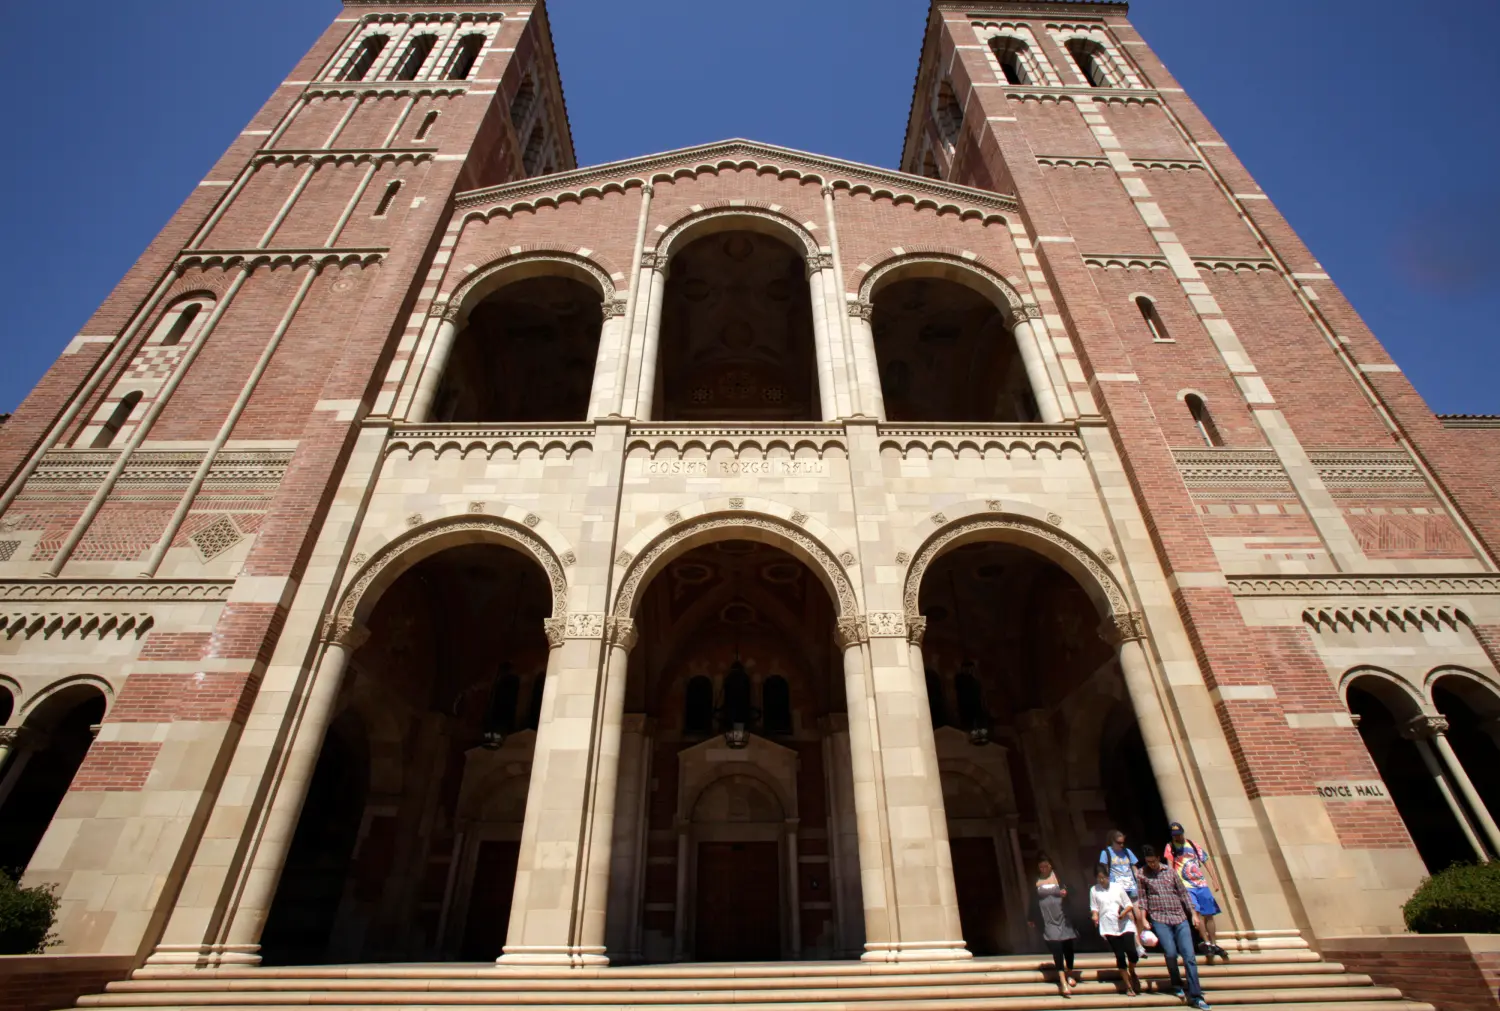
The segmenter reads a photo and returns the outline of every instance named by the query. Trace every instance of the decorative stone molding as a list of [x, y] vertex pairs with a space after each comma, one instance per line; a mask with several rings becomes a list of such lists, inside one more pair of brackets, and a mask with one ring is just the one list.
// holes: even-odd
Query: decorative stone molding
[[927, 619], [924, 615], [913, 618], [907, 617], [907, 638], [910, 645], [920, 647], [923, 641], [927, 627]]
[[908, 623], [920, 616], [919, 598], [922, 582], [928, 567], [953, 541], [970, 538], [987, 531], [1020, 536], [1021, 540], [1043, 541], [1071, 557], [1078, 571], [1073, 573], [1091, 580], [1105, 599], [1110, 616], [1130, 613], [1123, 589], [1104, 565], [1094, 554], [1054, 527], [1024, 517], [986, 514], [975, 514], [946, 525], [925, 542], [908, 568], [904, 590], [904, 601]]
[[395, 425], [384, 451], [389, 455], [404, 454], [408, 460], [425, 451], [438, 456], [453, 453], [463, 460], [480, 453], [487, 459], [513, 460], [523, 452], [532, 451], [543, 457], [556, 453], [569, 460], [577, 450], [591, 448], [594, 430], [592, 425], [510, 426], [435, 425]]
[[638, 640], [638, 633], [636, 623], [631, 619], [614, 616], [602, 617], [603, 625], [603, 635], [606, 646], [618, 646], [627, 652], [632, 651]]
[[601, 613], [569, 613], [566, 617], [566, 626], [565, 637], [569, 639], [594, 639], [599, 638], [605, 633], [605, 616]]
[[[294, 449], [272, 450], [224, 450], [216, 455], [204, 484], [206, 489], [229, 491], [274, 491], [283, 480], [293, 455]], [[45, 455], [26, 484], [32, 490], [85, 487], [91, 490], [104, 481], [119, 455], [117, 450], [83, 450], [54, 448]], [[119, 479], [120, 484], [142, 489], [155, 487], [172, 488], [186, 487], [193, 479], [204, 458], [204, 451], [191, 450], [181, 451], [137, 450], [131, 457]]]
[[44, 639], [95, 638], [102, 640], [111, 636], [117, 640], [124, 640], [128, 634], [139, 640], [154, 624], [154, 617], [148, 613], [114, 614], [82, 613], [32, 613], [0, 614], [0, 635], [9, 640], [21, 637], [28, 640], [39, 637]]
[[591, 260], [573, 253], [557, 251], [528, 251], [498, 258], [468, 276], [456, 290], [445, 298], [450, 308], [455, 311], [454, 320], [465, 311], [476, 292], [496, 275], [525, 263], [548, 262], [559, 264], [587, 274], [593, 279], [604, 304], [609, 305], [615, 301], [616, 292], [610, 274]]
[[858, 610], [854, 588], [840, 561], [829, 549], [798, 526], [774, 516], [762, 514], [707, 514], [672, 527], [633, 560], [623, 551], [615, 563], [628, 570], [621, 581], [612, 613], [616, 618], [631, 618], [634, 612], [636, 596], [647, 577], [658, 562], [684, 540], [714, 530], [757, 530], [767, 532], [796, 546], [804, 560], [821, 569], [835, 595], [839, 615], [853, 615]]
[[1022, 305], [1021, 310], [1022, 314], [1028, 320], [1040, 320], [1045, 316], [1040, 306], [1034, 303], [1027, 302]]
[[1138, 611], [1118, 612], [1110, 616], [1110, 620], [1101, 628], [1101, 638], [1117, 647], [1128, 641], [1145, 639], [1146, 635], [1144, 615]]
[[798, 511], [793, 513], [791, 518], [793, 522], [799, 525], [804, 525], [809, 518], [808, 514]]
[[908, 633], [907, 621], [901, 612], [873, 611], [867, 614], [866, 619], [868, 634], [872, 637], [894, 637], [905, 638]]
[[543, 620], [544, 630], [550, 649], [556, 649], [562, 647], [568, 637], [567, 632], [567, 617], [548, 617]]
[[603, 317], [605, 320], [624, 317], [626, 313], [628, 301], [620, 299], [615, 299], [603, 302]]
[[857, 301], [848, 303], [848, 316], [855, 318], [859, 318], [868, 321], [872, 321], [874, 314], [874, 308], [872, 304], [864, 301]]
[[1467, 614], [1451, 605], [1413, 605], [1382, 607], [1339, 607], [1308, 609], [1303, 611], [1301, 619], [1315, 631], [1336, 631], [1340, 630], [1372, 632], [1377, 629], [1388, 632], [1397, 630], [1412, 631], [1455, 629], [1470, 623]]
[[649, 250], [642, 253], [640, 263], [641, 269], [645, 270], [666, 269], [668, 258], [663, 254], [659, 254], [653, 250]]
[[[811, 266], [812, 261], [821, 254], [817, 241], [801, 223], [783, 213], [765, 208], [748, 204], [723, 207], [715, 207], [695, 212], [675, 223], [657, 240], [656, 249], [658, 258], [669, 257], [684, 233], [705, 223], [721, 219], [759, 218], [795, 236], [802, 244], [809, 263], [809, 270], [818, 269]], [[830, 270], [833, 262], [830, 256], [827, 265]]]
[[816, 253], [806, 257], [807, 270], [809, 274], [815, 273], [821, 270], [829, 270], [833, 269], [833, 259], [830, 254], [820, 253]]
[[848, 615], [839, 617], [836, 622], [836, 642], [840, 649], [846, 650], [869, 640], [866, 620], [861, 616]]
[[1409, 739], [1416, 740], [1426, 740], [1441, 735], [1447, 734], [1449, 727], [1447, 719], [1440, 715], [1430, 715], [1424, 714], [1411, 718], [1402, 729], [1402, 734]]
[[154, 601], [215, 602], [226, 600], [235, 585], [233, 580], [159, 581], [145, 579], [137, 581], [110, 581], [19, 580], [0, 582], [0, 602], [16, 602], [21, 601], [37, 603], [93, 601], [105, 602]]
[[[369, 609], [363, 607], [365, 597], [371, 588], [394, 563], [410, 560], [412, 564], [426, 554], [420, 549], [432, 541], [457, 536], [477, 534], [499, 540], [529, 556], [540, 565], [547, 577], [552, 592], [552, 618], [561, 620], [566, 614], [566, 579], [561, 563], [545, 543], [524, 526], [496, 517], [461, 516], [451, 520], [438, 522], [396, 539], [382, 548], [364, 568], [345, 592], [335, 614], [338, 621], [352, 624]], [[388, 580], [394, 581], [395, 573]]]
[[729, 502], [730, 508], [735, 509], [743, 509], [745, 504], [745, 499], [736, 497], [730, 499]]
[[1236, 596], [1288, 596], [1297, 597], [1320, 596], [1390, 596], [1413, 595], [1476, 596], [1500, 595], [1500, 576], [1486, 575], [1457, 575], [1440, 574], [1427, 576], [1359, 575], [1308, 577], [1227, 576], [1229, 590]]
[[936, 267], [941, 272], [950, 272], [955, 269], [977, 275], [993, 286], [1003, 298], [1011, 311], [1012, 319], [1029, 318], [1022, 297], [1007, 280], [991, 269], [975, 261], [951, 254], [934, 252], [915, 252], [891, 257], [873, 266], [865, 275], [860, 286], [858, 302], [873, 305], [874, 291], [884, 277], [894, 271], [920, 266]]

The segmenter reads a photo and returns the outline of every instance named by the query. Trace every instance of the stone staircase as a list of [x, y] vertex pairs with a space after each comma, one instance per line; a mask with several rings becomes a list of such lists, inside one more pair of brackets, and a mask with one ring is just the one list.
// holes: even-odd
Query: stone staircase
[[[1070, 999], [1059, 997], [1048, 959], [1037, 955], [978, 959], [962, 963], [873, 964], [860, 962], [693, 964], [558, 971], [455, 964], [327, 966], [298, 968], [145, 969], [95, 995], [80, 998], [78, 1007], [162, 1011], [166, 1009], [369, 1008], [375, 1007], [547, 1009], [551, 1011], [605, 1011], [628, 1008], [679, 1007], [705, 1011], [789, 1011], [816, 1006], [824, 1011], [983, 1011], [987, 1009], [1091, 1009], [1181, 1007], [1183, 1002], [1166, 993], [1149, 992], [1167, 981], [1163, 959], [1156, 953], [1141, 963], [1141, 976], [1149, 991], [1136, 999], [1123, 995], [1112, 957], [1082, 954], [1077, 962], [1084, 980]], [[1304, 948], [1240, 952], [1230, 962], [1201, 967], [1206, 998], [1214, 1005], [1244, 1011], [1434, 1011], [1430, 1005], [1405, 1001], [1398, 990], [1381, 986]]]

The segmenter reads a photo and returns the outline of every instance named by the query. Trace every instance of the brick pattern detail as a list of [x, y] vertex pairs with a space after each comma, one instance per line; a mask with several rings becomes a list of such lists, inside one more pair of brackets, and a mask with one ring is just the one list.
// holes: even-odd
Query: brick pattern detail
[[0, 961], [0, 1006], [10, 1011], [54, 1011], [58, 1008], [72, 1007], [81, 995], [101, 992], [108, 983], [127, 978], [135, 965], [134, 956], [74, 956], [40, 955], [36, 956], [8, 956]]
[[153, 631], [144, 641], [139, 656], [141, 661], [160, 661], [164, 662], [181, 661], [190, 662], [203, 659], [207, 655], [211, 636], [207, 633], [180, 633]]
[[83, 762], [69, 787], [69, 792], [132, 792], [142, 790], [162, 744], [153, 742], [95, 741], [91, 746]]
[[1346, 950], [1335, 947], [1323, 947], [1322, 956], [1342, 962], [1349, 970], [1369, 975], [1377, 984], [1399, 988], [1408, 999], [1430, 1003], [1446, 1011], [1491, 1011], [1500, 1006], [1495, 994], [1500, 990], [1500, 954], [1488, 953], [1421, 951], [1389, 951], [1377, 952]]

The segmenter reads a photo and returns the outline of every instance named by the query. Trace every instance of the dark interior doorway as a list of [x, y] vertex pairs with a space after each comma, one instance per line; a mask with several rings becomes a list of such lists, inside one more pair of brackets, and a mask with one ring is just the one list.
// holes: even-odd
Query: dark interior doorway
[[781, 957], [781, 939], [779, 909], [782, 891], [778, 862], [778, 845], [774, 842], [703, 842], [699, 844], [695, 960], [701, 962], [775, 961]]
[[0, 807], [0, 870], [18, 878], [30, 861], [92, 744], [95, 728], [103, 718], [107, 704], [99, 689], [89, 685], [74, 685], [44, 700], [26, 719], [22, 741], [9, 758], [2, 782], [10, 787]]

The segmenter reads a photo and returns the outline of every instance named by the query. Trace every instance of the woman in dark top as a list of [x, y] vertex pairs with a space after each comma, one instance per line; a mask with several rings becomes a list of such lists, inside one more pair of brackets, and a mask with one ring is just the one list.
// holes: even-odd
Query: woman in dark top
[[1038, 872], [1029, 925], [1034, 929], [1040, 924], [1043, 939], [1051, 952], [1058, 976], [1060, 996], [1071, 997], [1076, 981], [1074, 972], [1075, 940], [1078, 935], [1068, 919], [1064, 904], [1068, 890], [1058, 879], [1049, 858], [1045, 854], [1038, 856]]

